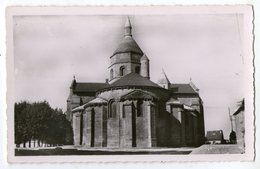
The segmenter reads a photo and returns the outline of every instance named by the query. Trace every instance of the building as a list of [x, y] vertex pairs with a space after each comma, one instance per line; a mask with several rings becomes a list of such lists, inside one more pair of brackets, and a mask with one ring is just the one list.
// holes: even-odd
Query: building
[[244, 98], [241, 102], [241, 103], [238, 108], [233, 115], [234, 118], [235, 128], [236, 137], [237, 141], [236, 139], [237, 144], [242, 145], [240, 146], [244, 146], [244, 140], [245, 130], [244, 113], [244, 107], [245, 109], [244, 102]]
[[206, 138], [206, 142], [210, 144], [221, 144], [225, 142], [223, 134], [223, 131], [221, 130], [216, 130], [212, 131], [207, 131]]
[[125, 31], [123, 40], [119, 45], [110, 58], [110, 65], [108, 69], [110, 76], [106, 83], [77, 82], [75, 76], [70, 87], [70, 93], [67, 102], [67, 117], [72, 123], [74, 138], [74, 145], [81, 145], [87, 147], [128, 148], [133, 147], [145, 148], [154, 147], [198, 146], [204, 143], [204, 126], [203, 103], [199, 95], [199, 89], [191, 82], [187, 84], [172, 84], [169, 80], [164, 72], [157, 84], [150, 80], [150, 72], [149, 59], [137, 44], [132, 35], [132, 27], [129, 19], [127, 19], [124, 29]]

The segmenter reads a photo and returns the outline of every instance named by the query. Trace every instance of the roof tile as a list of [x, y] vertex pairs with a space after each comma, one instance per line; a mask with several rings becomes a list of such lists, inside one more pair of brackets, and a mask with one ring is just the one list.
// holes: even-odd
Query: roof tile
[[173, 93], [182, 94], [197, 94], [197, 92], [189, 85], [191, 84], [171, 84], [171, 86], [170, 91], [171, 89]]
[[116, 50], [114, 51], [113, 55], [115, 55], [119, 53], [125, 53], [130, 52], [137, 53], [142, 55], [143, 53], [143, 52], [140, 48], [136, 42], [132, 37], [128, 36], [124, 37], [123, 39]]
[[117, 87], [128, 86], [132, 87], [130, 86], [147, 87], [156, 87], [161, 88], [160, 86], [146, 78], [136, 73], [132, 73], [125, 75], [125, 76], [111, 84], [110, 87]]
[[78, 92], [96, 92], [96, 91], [107, 87], [110, 85], [107, 83], [79, 83], [77, 82], [75, 86], [75, 90], [73, 91]]

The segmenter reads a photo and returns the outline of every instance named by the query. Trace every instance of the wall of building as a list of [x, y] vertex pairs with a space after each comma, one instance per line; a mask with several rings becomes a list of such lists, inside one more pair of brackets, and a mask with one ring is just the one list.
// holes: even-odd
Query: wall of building
[[198, 130], [194, 131], [194, 132], [198, 133], [196, 135], [196, 145], [200, 145], [205, 143], [205, 135], [204, 118], [204, 112], [202, 102], [199, 96], [182, 95], [184, 96], [178, 96], [178, 99], [181, 103], [196, 109], [198, 113], [195, 122], [196, 120], [196, 124], [193, 124], [197, 126], [196, 129]]
[[77, 113], [73, 113], [73, 121], [72, 125], [73, 131], [73, 135], [74, 145], [80, 145], [80, 135], [81, 125], [80, 127], [81, 121], [81, 113], [79, 112], [75, 112]]
[[[142, 106], [143, 107], [141, 111], [140, 110], [140, 114], [138, 117], [138, 112], [136, 111], [137, 112], [136, 119], [136, 141], [137, 147], [143, 147], [141, 148], [151, 147], [151, 127], [151, 113], [150, 108], [149, 101], [143, 101]], [[137, 101], [136, 102], [135, 100], [134, 105], [137, 110]]]
[[120, 74], [120, 69], [123, 65], [125, 68], [125, 73], [124, 75], [134, 72], [136, 67], [140, 67], [141, 70], [141, 64], [140, 59], [141, 55], [136, 54], [132, 53], [120, 53], [118, 54], [117, 54], [110, 59], [110, 64], [109, 71], [110, 73], [112, 68], [113, 70], [113, 76], [112, 80], [110, 75], [110, 82], [108, 83], [112, 83], [114, 82], [122, 77]]
[[242, 111], [236, 115], [235, 116], [235, 130], [237, 138], [237, 144], [244, 145], [244, 139], [245, 131], [244, 116], [244, 111]]
[[74, 94], [73, 94], [72, 90], [67, 100], [67, 119], [70, 121], [72, 121], [72, 113], [71, 113], [73, 109], [79, 106], [80, 106], [80, 101], [81, 103], [80, 99], [82, 100], [83, 104], [95, 98], [94, 96], [81, 96]]
[[82, 118], [83, 116], [83, 122], [82, 126], [83, 134], [82, 145], [84, 145], [87, 147], [106, 147], [107, 145], [107, 106], [103, 105], [97, 105], [95, 106], [87, 107], [84, 112]]
[[[164, 93], [154, 89], [150, 89], [149, 92], [153, 91], [153, 93], [160, 99], [156, 101], [143, 100], [141, 115], [138, 115], [137, 104], [137, 100], [128, 100], [120, 101], [120, 97], [134, 91], [134, 89], [120, 89], [116, 90], [110, 90], [101, 93], [97, 96], [108, 100], [108, 105], [99, 105], [88, 107], [83, 111], [82, 118], [82, 125], [80, 120], [81, 116], [79, 112], [73, 114], [73, 119], [74, 145], [80, 145], [81, 143], [87, 147], [99, 147], [120, 148], [141, 147], [139, 148], [158, 147], [168, 147], [191, 146], [196, 146], [201, 144], [200, 140], [201, 135], [200, 120], [189, 112], [177, 107], [169, 105], [164, 101], [168, 99], [168, 93]], [[111, 99], [116, 103], [116, 110], [113, 114], [113, 117], [109, 117]], [[192, 101], [185, 97], [185, 103], [192, 103]], [[82, 126], [82, 139], [80, 130]]]
[[122, 113], [120, 121], [120, 147], [122, 147], [131, 148], [133, 145], [133, 127], [132, 123], [133, 125], [132, 117], [133, 119], [133, 114], [132, 101], [125, 101], [120, 103], [120, 108]]

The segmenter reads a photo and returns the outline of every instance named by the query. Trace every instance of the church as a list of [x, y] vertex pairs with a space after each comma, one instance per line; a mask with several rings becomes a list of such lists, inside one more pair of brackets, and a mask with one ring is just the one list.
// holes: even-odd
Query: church
[[204, 119], [203, 102], [199, 94], [199, 90], [192, 82], [185, 84], [177, 84], [171, 83], [163, 71], [162, 76], [156, 84], [150, 80], [150, 72], [149, 59], [135, 41], [132, 34], [132, 26], [128, 17], [124, 26], [124, 38], [110, 57], [110, 65], [108, 69], [110, 76], [104, 83], [83, 82], [79, 82], [74, 78], [70, 87], [70, 92], [67, 101], [67, 117], [71, 123], [73, 131], [73, 140], [75, 146], [83, 146], [87, 148], [137, 148], [168, 147], [199, 146], [204, 143], [205, 134], [204, 131]]

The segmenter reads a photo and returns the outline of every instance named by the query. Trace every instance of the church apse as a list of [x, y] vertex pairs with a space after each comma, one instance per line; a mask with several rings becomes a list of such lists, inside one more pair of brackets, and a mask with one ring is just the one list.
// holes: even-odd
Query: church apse
[[73, 128], [74, 140], [74, 145], [81, 146], [88, 148], [139, 148], [162, 147], [197, 146], [203, 144], [204, 130], [203, 106], [198, 90], [194, 90], [195, 85], [185, 84], [172, 84], [164, 72], [162, 78], [156, 83], [150, 80], [150, 61], [135, 41], [132, 34], [132, 26], [128, 17], [124, 28], [125, 32], [122, 40], [118, 47], [110, 57], [110, 65], [108, 68], [109, 78], [108, 82], [102, 83], [82, 82], [78, 82], [74, 79], [70, 88], [70, 94], [67, 102], [68, 106], [67, 114], [70, 119]]

